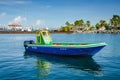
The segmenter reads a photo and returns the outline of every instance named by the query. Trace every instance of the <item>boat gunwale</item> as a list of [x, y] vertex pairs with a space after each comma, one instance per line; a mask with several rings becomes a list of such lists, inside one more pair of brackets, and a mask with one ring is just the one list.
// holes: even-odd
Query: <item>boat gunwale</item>
[[[38, 46], [39, 47], [40, 46], [40, 47], [56, 47], [56, 48], [93, 48], [94, 47], [106, 46], [107, 44], [104, 42], [103, 43], [75, 43], [75, 44], [77, 44], [77, 45], [69, 45], [69, 42], [68, 45], [38, 45], [38, 44], [28, 44], [28, 46], [31, 46], [32, 47], [32, 46], [35, 47], [35, 46], [37, 47]], [[80, 44], [86, 44], [86, 45], [80, 45]], [[74, 44], [74, 43], [71, 43], [71, 44]], [[58, 44], [56, 43], [56, 44]], [[54, 43], [53, 43], [54, 44]], [[79, 44], [79, 45], [78, 45]]]

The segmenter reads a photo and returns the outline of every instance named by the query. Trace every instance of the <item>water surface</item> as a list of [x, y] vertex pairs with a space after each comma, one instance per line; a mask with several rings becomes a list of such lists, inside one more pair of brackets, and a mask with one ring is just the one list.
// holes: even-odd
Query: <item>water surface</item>
[[35, 40], [35, 35], [33, 34], [0, 34], [0, 79], [3, 80], [48, 80], [109, 80], [118, 79], [120, 75], [120, 47], [120, 35], [118, 34], [52, 34], [51, 36], [54, 42], [106, 42], [108, 45], [94, 56], [95, 57], [89, 58], [84, 57], [78, 58], [70, 57], [54, 56], [41, 54], [31, 53], [26, 53], [23, 46], [23, 42], [26, 40]]

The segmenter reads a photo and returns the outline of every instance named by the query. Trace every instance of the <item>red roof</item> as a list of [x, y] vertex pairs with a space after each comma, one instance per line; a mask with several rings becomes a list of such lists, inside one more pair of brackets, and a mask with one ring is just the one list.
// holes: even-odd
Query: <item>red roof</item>
[[23, 26], [17, 23], [12, 23], [14, 24], [10, 24], [7, 26], [12, 27], [10, 26], [15, 27], [19, 27]]

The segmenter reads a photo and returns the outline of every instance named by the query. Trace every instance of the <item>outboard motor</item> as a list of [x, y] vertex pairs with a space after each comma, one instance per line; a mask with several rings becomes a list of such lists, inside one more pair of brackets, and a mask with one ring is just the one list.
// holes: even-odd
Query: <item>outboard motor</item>
[[27, 40], [25, 41], [24, 42], [24, 46], [26, 50], [27, 45], [30, 44], [34, 44], [36, 43], [32, 40]]

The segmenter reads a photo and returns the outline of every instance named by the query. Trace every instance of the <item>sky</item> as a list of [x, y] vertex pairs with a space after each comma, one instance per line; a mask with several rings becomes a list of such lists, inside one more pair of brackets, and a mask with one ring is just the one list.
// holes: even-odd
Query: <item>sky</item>
[[71, 23], [74, 23], [75, 20], [79, 20], [82, 19], [85, 21], [90, 20], [92, 25], [94, 25], [100, 21], [100, 20], [104, 20], [109, 21], [109, 19], [111, 19], [113, 15], [120, 15], [120, 0], [0, 0], [0, 27], [6, 26], [6, 28], [8, 24], [17, 23], [21, 24], [24, 27], [28, 26], [33, 27], [44, 28], [48, 27], [49, 28], [58, 28], [65, 25], [66, 20], [67, 21]]

